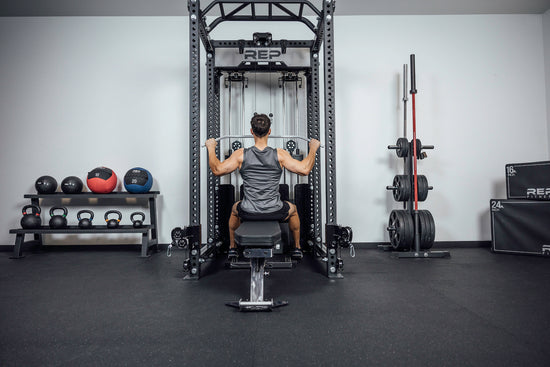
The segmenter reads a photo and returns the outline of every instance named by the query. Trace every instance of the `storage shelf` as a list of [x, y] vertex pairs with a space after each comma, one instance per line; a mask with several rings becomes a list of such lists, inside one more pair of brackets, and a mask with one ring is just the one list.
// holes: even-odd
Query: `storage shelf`
[[85, 192], [74, 194], [66, 194], [62, 192], [58, 192], [50, 194], [25, 194], [24, 198], [36, 199], [41, 198], [155, 198], [161, 192], [157, 191], [149, 191], [151, 192], [137, 194], [126, 192], [115, 192], [104, 194], [99, 194], [91, 192]]
[[34, 235], [34, 240], [43, 246], [43, 240], [42, 235], [49, 234], [97, 234], [120, 233], [130, 233], [141, 234], [142, 238], [141, 251], [141, 257], [149, 257], [149, 248], [153, 246], [158, 246], [156, 204], [156, 197], [161, 193], [158, 191], [151, 191], [146, 193], [113, 192], [106, 194], [98, 194], [91, 192], [85, 192], [74, 194], [67, 194], [62, 192], [58, 192], [50, 194], [25, 194], [23, 198], [30, 199], [32, 205], [40, 206], [40, 199], [52, 199], [58, 201], [62, 199], [124, 199], [128, 198], [137, 199], [147, 199], [149, 207], [149, 224], [135, 229], [132, 225], [121, 225], [115, 229], [107, 228], [103, 221], [98, 221], [101, 225], [96, 225], [91, 228], [82, 229], [75, 225], [56, 229], [44, 226], [34, 229], [26, 229], [20, 228], [14, 229], [10, 229], [9, 233], [16, 235], [15, 243], [12, 258], [23, 258], [22, 249], [25, 235], [30, 234]]
[[11, 229], [9, 232], [13, 234], [27, 234], [31, 233], [40, 234], [46, 234], [63, 233], [70, 234], [93, 233], [139, 233], [146, 232], [155, 227], [151, 225], [144, 225], [138, 228], [135, 228], [131, 225], [121, 225], [117, 228], [111, 229], [106, 227], [106, 225], [96, 225], [91, 228], [81, 228], [77, 226], [69, 226], [65, 228], [60, 228], [56, 229], [45, 226], [41, 226], [40, 228], [30, 229]]

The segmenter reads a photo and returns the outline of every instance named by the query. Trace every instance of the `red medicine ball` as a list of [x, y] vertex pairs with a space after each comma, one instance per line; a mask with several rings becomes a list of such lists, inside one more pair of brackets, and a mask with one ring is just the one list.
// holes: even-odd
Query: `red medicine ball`
[[95, 193], [108, 193], [112, 192], [115, 188], [117, 184], [117, 177], [115, 173], [110, 169], [106, 167], [98, 167], [89, 172], [87, 178], [87, 185], [90, 190]]

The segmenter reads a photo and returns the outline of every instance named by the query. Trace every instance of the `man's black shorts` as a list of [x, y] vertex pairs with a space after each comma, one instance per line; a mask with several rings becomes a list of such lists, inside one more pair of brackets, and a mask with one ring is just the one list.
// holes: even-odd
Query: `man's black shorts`
[[283, 204], [282, 208], [277, 211], [269, 213], [249, 213], [241, 209], [241, 202], [237, 206], [237, 210], [239, 218], [243, 221], [272, 221], [285, 222], [288, 216], [290, 208], [289, 203], [283, 200]]

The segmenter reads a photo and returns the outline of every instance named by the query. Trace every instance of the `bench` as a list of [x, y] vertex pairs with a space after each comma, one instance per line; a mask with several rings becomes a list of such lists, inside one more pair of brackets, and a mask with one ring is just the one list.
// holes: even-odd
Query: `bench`
[[276, 307], [286, 306], [289, 302], [283, 301], [264, 300], [264, 286], [265, 264], [266, 259], [273, 257], [273, 249], [282, 242], [281, 232], [278, 221], [250, 221], [248, 222], [243, 222], [235, 232], [235, 241], [237, 245], [243, 249], [243, 256], [250, 259], [250, 296], [248, 300], [241, 300], [237, 302], [232, 302], [225, 304], [232, 307], [238, 308], [242, 311], [269, 311]]

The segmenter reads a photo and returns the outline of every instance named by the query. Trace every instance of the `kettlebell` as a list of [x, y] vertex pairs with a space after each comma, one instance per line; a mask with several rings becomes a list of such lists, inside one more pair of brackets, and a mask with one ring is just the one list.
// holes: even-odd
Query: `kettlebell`
[[[56, 229], [60, 228], [64, 228], [67, 227], [67, 221], [66, 217], [68, 213], [68, 212], [67, 208], [63, 207], [52, 207], [49, 212], [49, 213], [51, 217], [49, 223], [50, 228]], [[56, 215], [53, 213], [57, 210], [62, 210], [64, 214], [60, 215]]]
[[[114, 229], [118, 228], [120, 222], [122, 218], [122, 214], [120, 211], [114, 210], [110, 210], [105, 213], [104, 218], [107, 224], [107, 228]], [[115, 214], [119, 215], [117, 219], [109, 219], [109, 214]]]
[[[77, 214], [78, 223], [78, 227], [82, 229], [92, 228], [93, 226], [92, 219], [93, 221], [94, 215], [93, 211], [89, 210], [80, 210]], [[89, 214], [89, 217], [82, 217], [82, 214], [86, 214], [84, 213]]]
[[[142, 212], [135, 212], [131, 214], [130, 219], [132, 223], [134, 228], [139, 228], [143, 226], [143, 223], [145, 219], [145, 214]], [[141, 216], [141, 219], [137, 219], [133, 218], [136, 216]]]
[[[21, 219], [21, 227], [27, 229], [40, 228], [42, 223], [40, 215], [41, 211], [40, 207], [33, 205], [27, 205], [22, 208], [22, 212], [23, 216]], [[33, 209], [31, 213], [26, 213], [29, 208]]]

